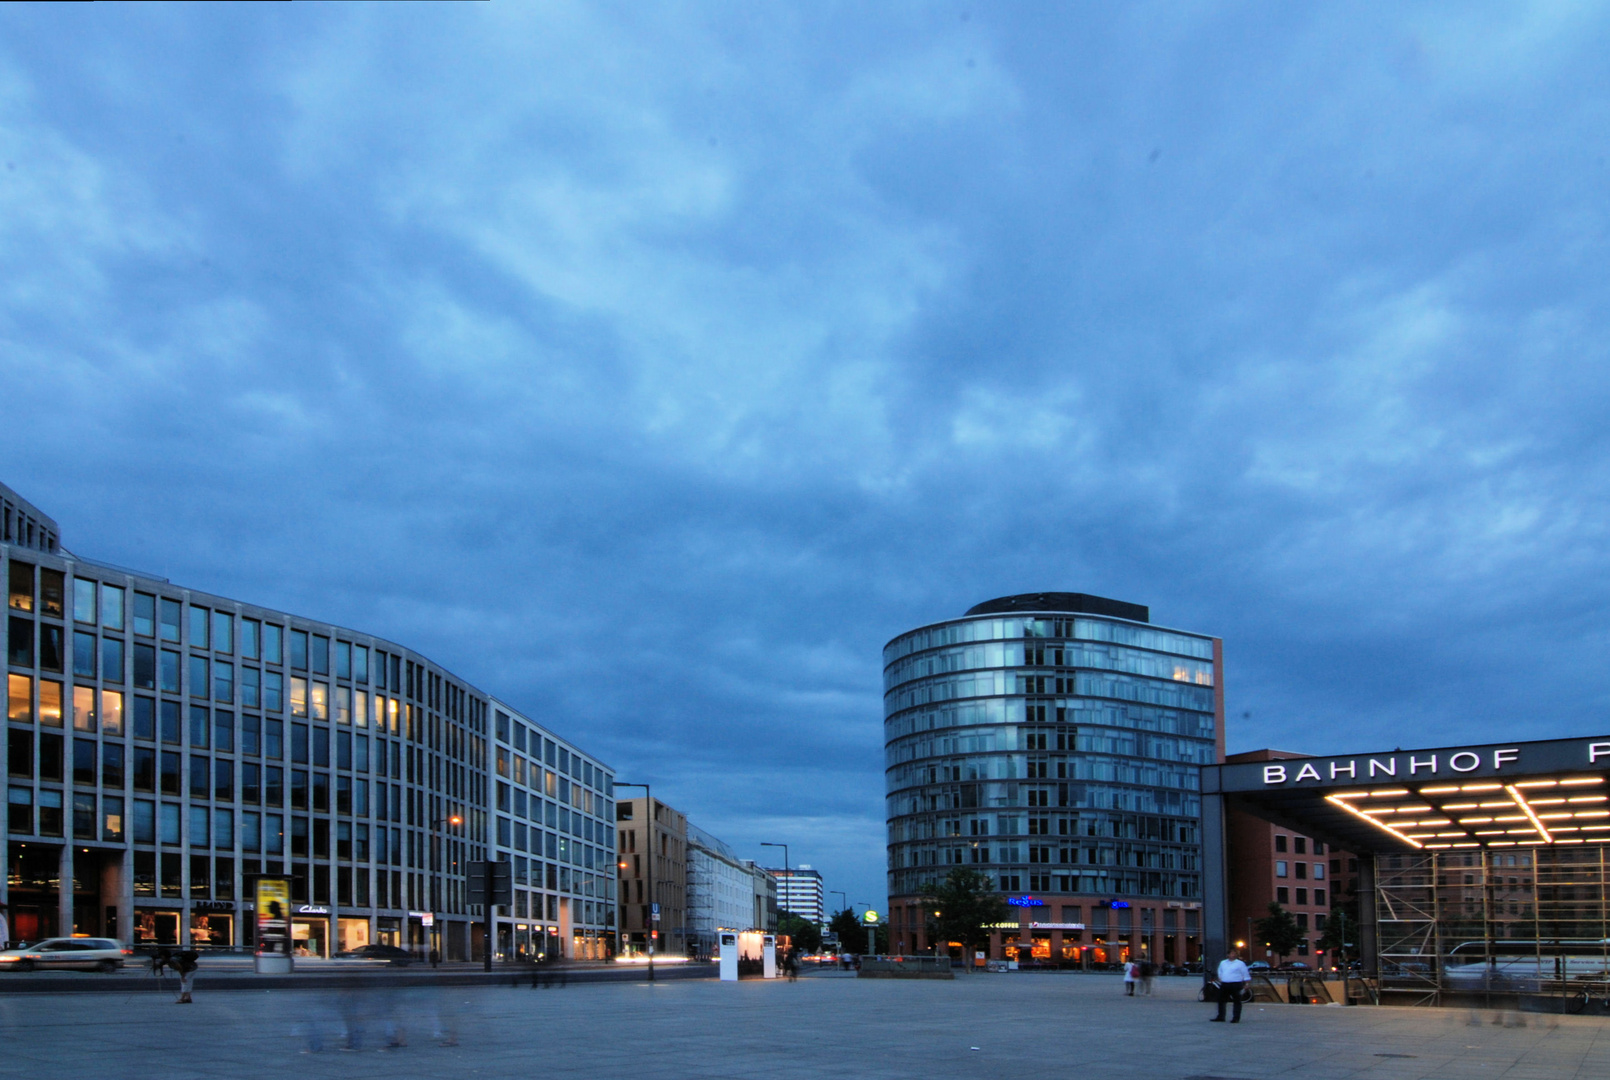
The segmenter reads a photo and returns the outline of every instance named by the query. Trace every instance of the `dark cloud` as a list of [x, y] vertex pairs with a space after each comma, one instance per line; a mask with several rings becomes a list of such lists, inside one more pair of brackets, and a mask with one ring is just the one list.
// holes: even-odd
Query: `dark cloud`
[[1335, 749], [1596, 731], [1606, 703], [1606, 104], [1606, 18], [1586, 9], [1273, 9], [1264, 6], [956, 9], [595, 7], [8, 9], [0, 17], [0, 359], [7, 481], [62, 520], [69, 546], [205, 588], [361, 627], [405, 642], [578, 739], [756, 858], [761, 840], [785, 841], [859, 901], [882, 902], [881, 644], [892, 635], [1011, 591], [1078, 589], [1150, 604], [1156, 621], [1225, 637], [1231, 748]]

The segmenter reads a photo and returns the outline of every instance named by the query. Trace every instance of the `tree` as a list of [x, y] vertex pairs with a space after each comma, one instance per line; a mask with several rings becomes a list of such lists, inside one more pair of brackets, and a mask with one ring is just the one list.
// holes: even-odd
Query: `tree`
[[[840, 949], [845, 953], [864, 954], [868, 948], [868, 929], [852, 909], [847, 908], [834, 914], [827, 928], [838, 936]], [[886, 924], [881, 923], [875, 928], [872, 952], [880, 954], [886, 952], [888, 947], [887, 928]]]
[[943, 882], [926, 884], [927, 929], [930, 939], [936, 943], [936, 951], [943, 949], [946, 942], [957, 941], [969, 953], [987, 948], [990, 936], [996, 924], [1009, 921], [1009, 909], [997, 890], [992, 876], [971, 868], [957, 867], [949, 872]]
[[1345, 907], [1336, 907], [1331, 912], [1322, 935], [1317, 943], [1318, 948], [1329, 952], [1344, 965], [1358, 956], [1357, 940], [1358, 926], [1356, 920], [1350, 915]]
[[842, 949], [847, 952], [864, 948], [865, 932], [853, 909], [847, 908], [834, 914], [830, 920], [828, 929], [837, 935]]
[[1277, 958], [1283, 962], [1285, 956], [1294, 951], [1306, 936], [1298, 926], [1295, 917], [1278, 903], [1272, 901], [1268, 906], [1269, 915], [1256, 921], [1254, 925], [1256, 940], [1264, 942]]
[[817, 925], [792, 912], [785, 911], [780, 913], [777, 931], [778, 935], [786, 935], [790, 940], [791, 946], [807, 954], [813, 954], [820, 951], [822, 941], [820, 929]]

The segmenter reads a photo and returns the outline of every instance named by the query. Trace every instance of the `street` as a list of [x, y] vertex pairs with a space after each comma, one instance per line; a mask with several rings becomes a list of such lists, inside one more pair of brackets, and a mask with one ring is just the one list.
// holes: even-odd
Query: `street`
[[[1124, 998], [1116, 976], [1010, 974], [965, 976], [951, 981], [892, 981], [819, 976], [787, 981], [602, 983], [547, 990], [490, 987], [212, 992], [199, 980], [194, 1006], [178, 1006], [154, 985], [131, 992], [0, 996], [5, 1047], [0, 1076], [156, 1077], [483, 1077], [547, 1076], [991, 1078], [1274, 1078], [1299, 1073], [1307, 1080], [1349, 1077], [1573, 1080], [1610, 1075], [1607, 1018], [1526, 1015], [1524, 1026], [1503, 1026], [1462, 1010], [1251, 1005], [1241, 1026], [1210, 1024], [1193, 979], [1159, 979], [1156, 997]], [[357, 1049], [343, 1049], [349, 1030], [360, 1033]]]

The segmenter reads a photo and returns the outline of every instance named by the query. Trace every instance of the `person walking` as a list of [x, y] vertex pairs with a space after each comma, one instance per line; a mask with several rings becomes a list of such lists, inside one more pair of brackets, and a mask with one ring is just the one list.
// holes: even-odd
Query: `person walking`
[[1244, 991], [1250, 981], [1249, 967], [1239, 958], [1238, 950], [1231, 948], [1217, 967], [1218, 999], [1218, 1012], [1211, 1022], [1225, 1022], [1226, 1003], [1233, 1002], [1233, 1014], [1230, 1023], [1240, 1023]]
[[1134, 996], [1136, 980], [1139, 966], [1134, 960], [1124, 962], [1124, 986], [1125, 996]]
[[1150, 959], [1143, 959], [1139, 965], [1139, 973], [1142, 993], [1149, 996], [1153, 993], [1154, 985], [1155, 966]]

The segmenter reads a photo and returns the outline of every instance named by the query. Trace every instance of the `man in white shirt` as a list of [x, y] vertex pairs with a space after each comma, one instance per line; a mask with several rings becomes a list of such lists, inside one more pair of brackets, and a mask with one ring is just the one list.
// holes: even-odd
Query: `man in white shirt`
[[1223, 1022], [1225, 1018], [1225, 1007], [1228, 1002], [1233, 1002], [1233, 1017], [1230, 1022], [1236, 1023], [1240, 1022], [1243, 1002], [1242, 995], [1250, 979], [1249, 967], [1239, 958], [1238, 950], [1231, 948], [1217, 967], [1217, 981], [1219, 985], [1217, 1017], [1211, 1018], [1213, 1022]]

